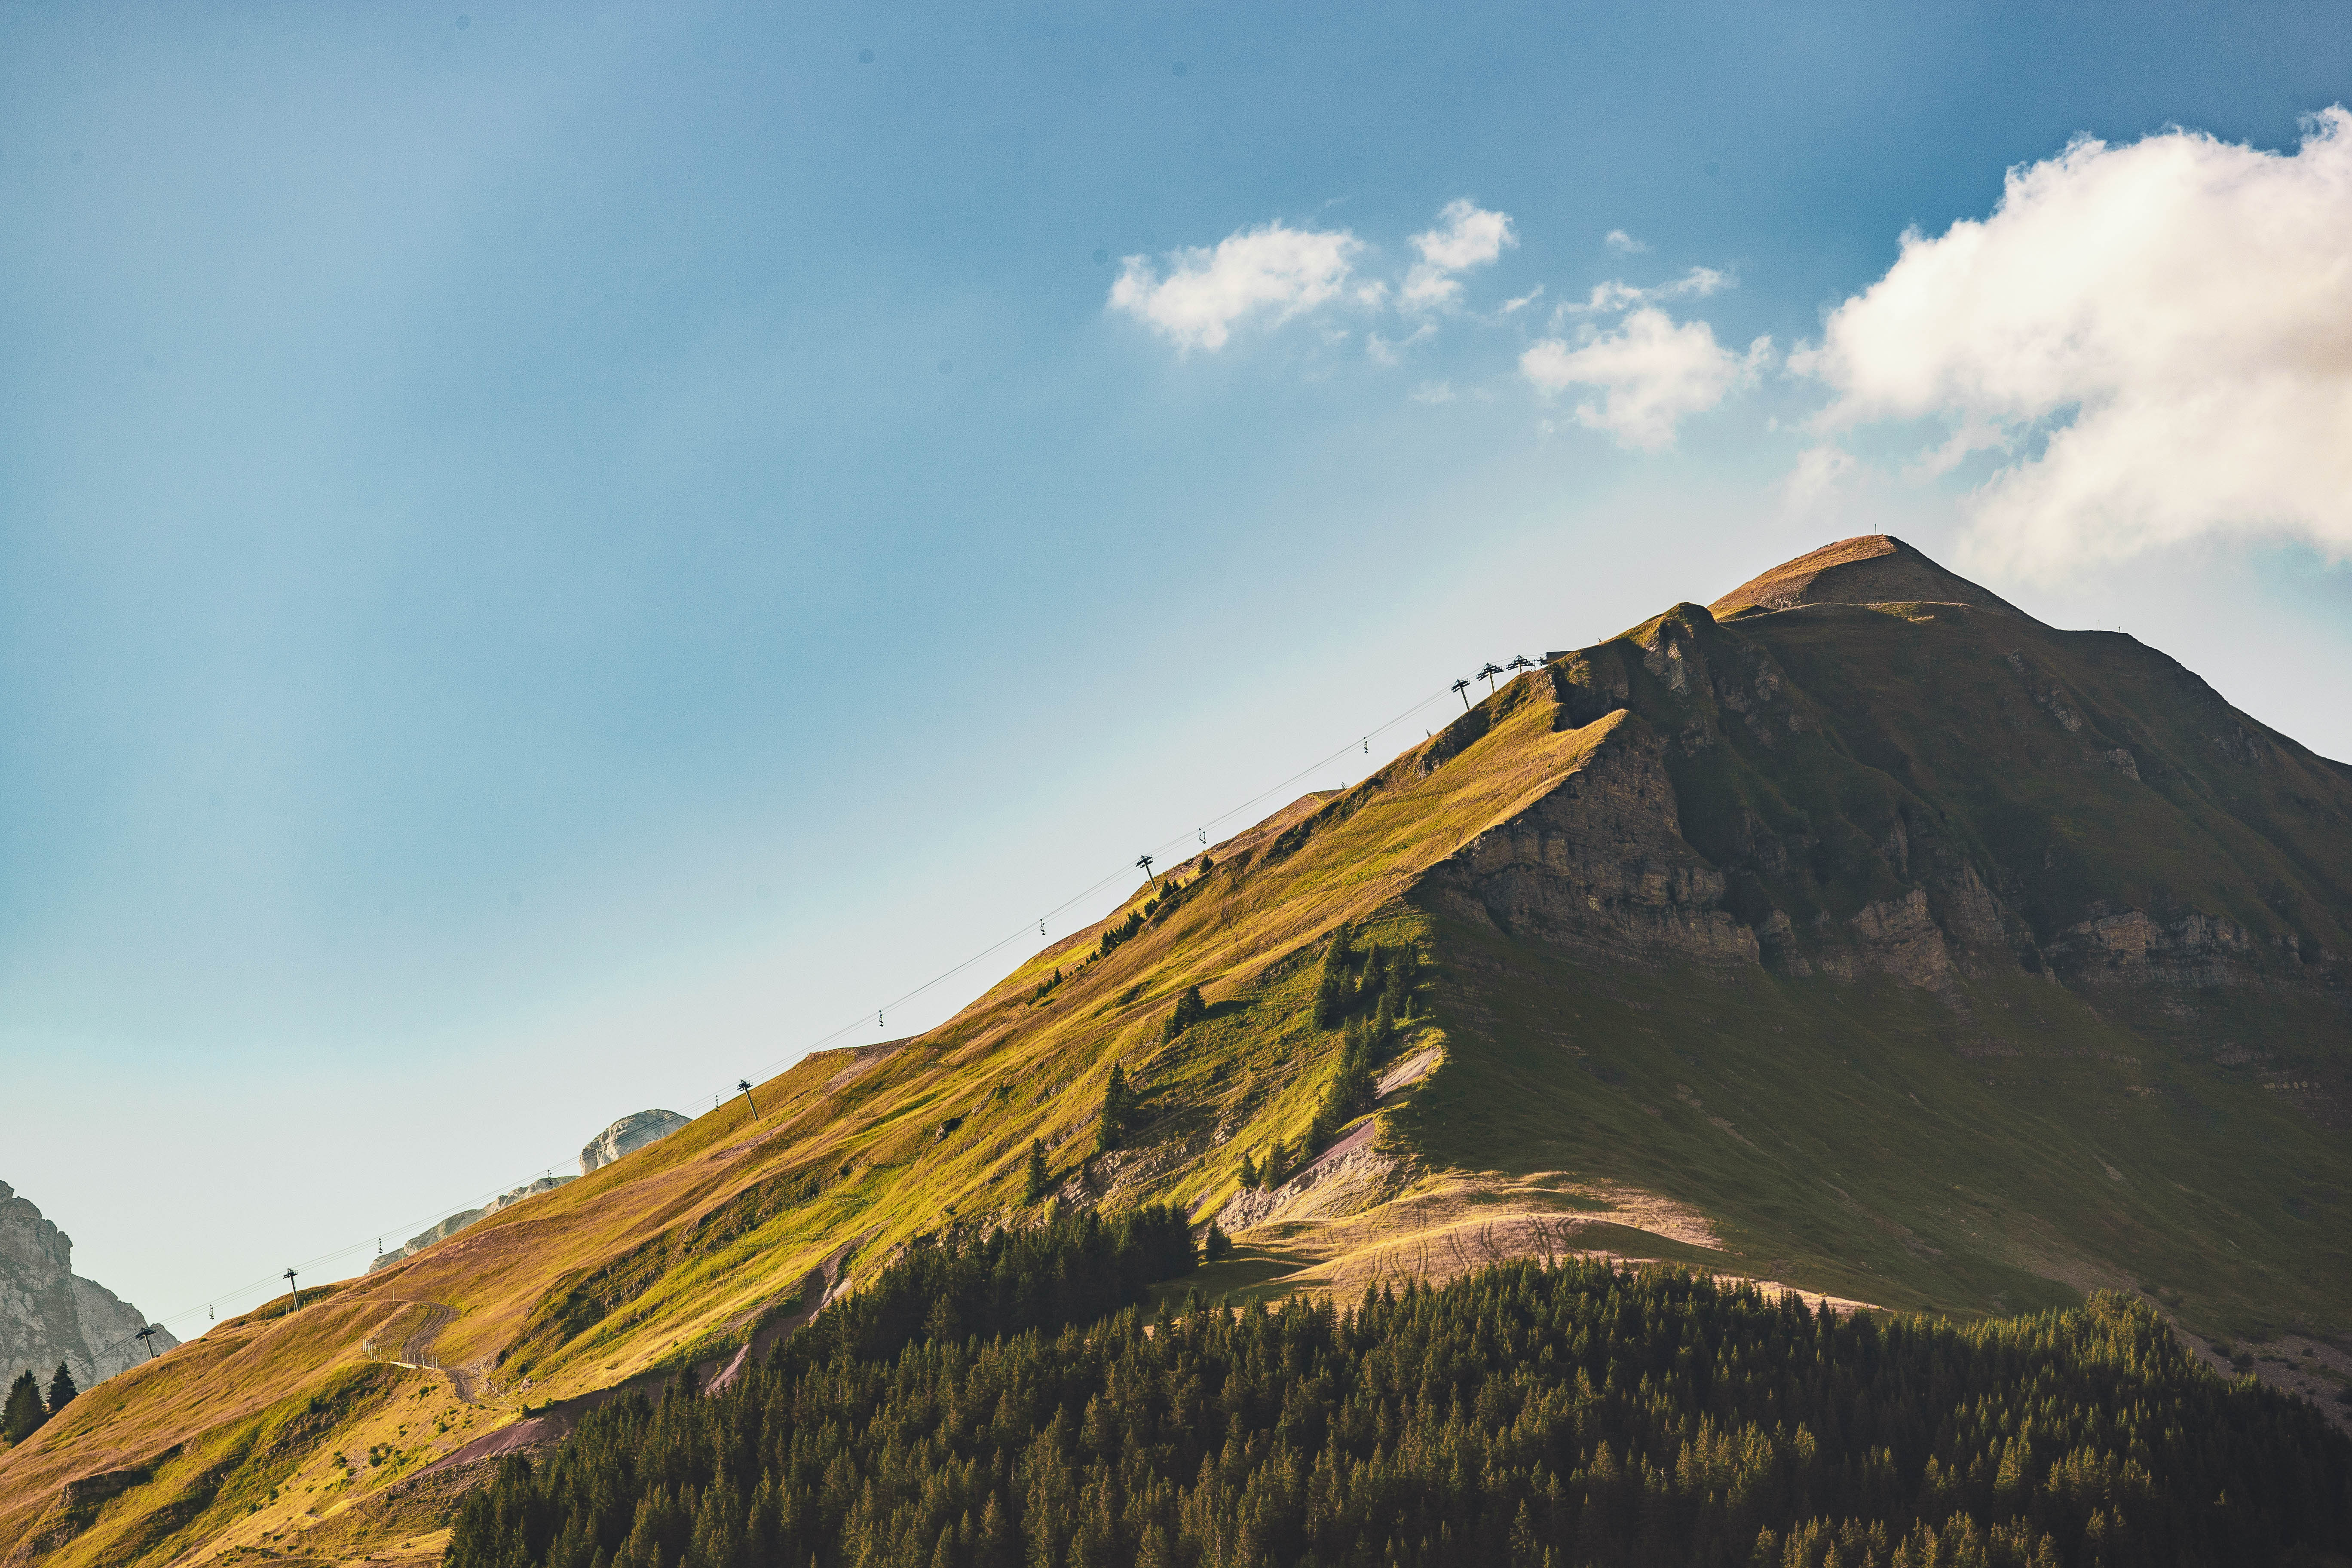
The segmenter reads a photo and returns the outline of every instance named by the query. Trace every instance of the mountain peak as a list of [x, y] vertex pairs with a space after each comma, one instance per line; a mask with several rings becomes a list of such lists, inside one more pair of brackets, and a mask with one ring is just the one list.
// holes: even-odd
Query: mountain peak
[[1808, 605], [1906, 602], [1958, 603], [2028, 620], [2032, 618], [1987, 590], [1943, 568], [1918, 551], [1888, 534], [1873, 534], [1841, 540], [1774, 567], [1713, 602], [1708, 610], [1720, 617], [1742, 609], [1781, 610]]

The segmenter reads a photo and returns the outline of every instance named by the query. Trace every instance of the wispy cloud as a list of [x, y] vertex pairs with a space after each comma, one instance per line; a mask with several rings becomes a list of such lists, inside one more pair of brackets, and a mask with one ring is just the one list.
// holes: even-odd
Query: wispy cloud
[[1610, 250], [1622, 254], [1646, 254], [1652, 247], [1646, 243], [1635, 238], [1620, 227], [1608, 232], [1604, 238], [1604, 244]]
[[1563, 302], [1555, 311], [1555, 321], [1580, 314], [1609, 313], [1676, 299], [1706, 297], [1736, 284], [1736, 279], [1729, 272], [1696, 266], [1680, 279], [1650, 287], [1635, 287], [1616, 279], [1594, 286], [1584, 303]]
[[1393, 365], [1399, 363], [1399, 351], [1434, 335], [1436, 330], [1433, 325], [1424, 323], [1400, 340], [1385, 340], [1377, 333], [1369, 333], [1367, 339], [1367, 353], [1374, 362], [1386, 365]]

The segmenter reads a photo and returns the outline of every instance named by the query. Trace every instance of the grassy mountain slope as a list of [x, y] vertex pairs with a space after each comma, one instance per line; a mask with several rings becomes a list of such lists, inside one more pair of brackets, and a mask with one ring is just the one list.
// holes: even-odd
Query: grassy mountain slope
[[[1703, 608], [1692, 604], [1519, 678], [1353, 789], [1301, 800], [1020, 969], [938, 1031], [887, 1046], [818, 1056], [659, 1143], [507, 1211], [299, 1312], [238, 1323], [101, 1386], [0, 1463], [0, 1563], [161, 1563], [250, 1548], [381, 1552], [446, 1513], [430, 1461], [537, 1405], [725, 1353], [898, 1247], [1016, 1215], [1033, 1137], [1070, 1203], [1170, 1199], [1223, 1220], [1241, 1246], [1208, 1283], [1258, 1294], [1463, 1269], [1506, 1256], [1580, 1251], [1661, 1258], [1887, 1306], [1985, 1315], [2069, 1301], [2095, 1284], [2144, 1289], [2203, 1331], [2352, 1333], [2347, 1104], [2352, 1104], [2352, 773], [2245, 719], [2177, 664], [2124, 637], [2046, 628], [1893, 542], [1859, 540]], [[1381, 1068], [1395, 1083], [1378, 1111], [1276, 1193], [1240, 1189], [1242, 1160], [1306, 1135], [1341, 1044], [1313, 1019], [1318, 964], [1341, 928], [1354, 950], [1413, 948], [1426, 977]], [[1095, 1154], [1097, 1112], [1115, 1062], [1141, 1092], [1124, 1145]], [[439, 1307], [450, 1317], [425, 1353], [457, 1374], [373, 1363]], [[1209, 1016], [1171, 1039], [1171, 1007], [1197, 984]]]

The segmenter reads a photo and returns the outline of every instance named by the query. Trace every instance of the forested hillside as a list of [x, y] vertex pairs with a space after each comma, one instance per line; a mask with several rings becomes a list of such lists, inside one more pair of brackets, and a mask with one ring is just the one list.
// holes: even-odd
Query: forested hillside
[[[1184, 1304], [1009, 1335], [913, 1332], [894, 1354], [852, 1354], [855, 1335], [811, 1334], [722, 1394], [608, 1405], [551, 1458], [512, 1461], [459, 1515], [449, 1568], [750, 1568], [761, 1563], [1013, 1568], [1643, 1564], [2034, 1568], [2099, 1564], [2261, 1564], [2352, 1543], [2352, 1446], [2306, 1405], [2203, 1370], [2151, 1311], [2106, 1296], [2075, 1310], [1975, 1324], [1839, 1313], [1663, 1269], [1580, 1262], [1511, 1265], [1432, 1288], [1367, 1293], [1350, 1308], [1296, 1299], [1276, 1311]], [[939, 1301], [1020, 1295], [1002, 1247], [887, 1271], [877, 1292], [904, 1295], [919, 1278]], [[1040, 1279], [1081, 1241], [1072, 1233], [1025, 1254]]]

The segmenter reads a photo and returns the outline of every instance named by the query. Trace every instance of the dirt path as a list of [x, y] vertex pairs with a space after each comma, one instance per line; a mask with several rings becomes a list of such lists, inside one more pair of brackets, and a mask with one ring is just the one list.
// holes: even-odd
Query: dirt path
[[365, 1340], [362, 1351], [368, 1358], [404, 1366], [441, 1372], [449, 1378], [460, 1402], [476, 1404], [473, 1380], [464, 1370], [444, 1366], [434, 1353], [439, 1336], [457, 1314], [455, 1308], [445, 1303], [419, 1300], [396, 1302], [404, 1310], [392, 1321], [394, 1324], [412, 1307], [425, 1310], [423, 1318], [394, 1342], [383, 1331]]

